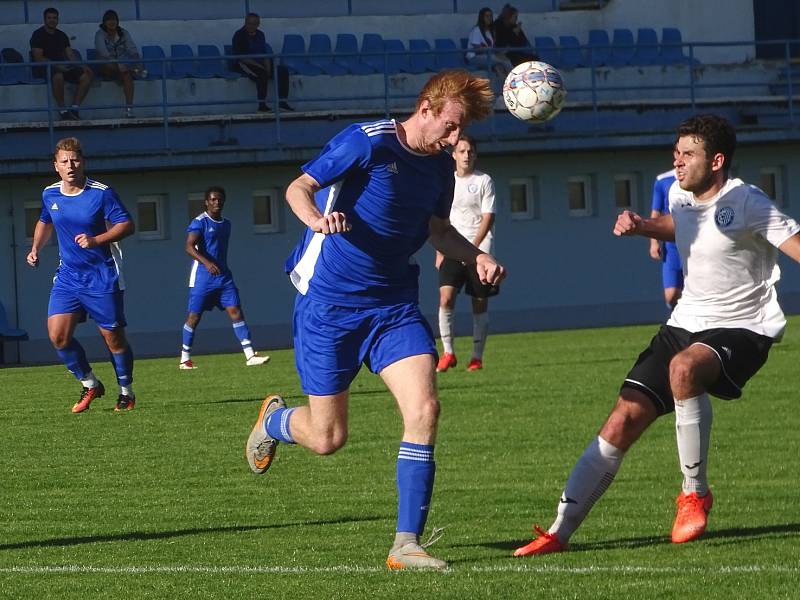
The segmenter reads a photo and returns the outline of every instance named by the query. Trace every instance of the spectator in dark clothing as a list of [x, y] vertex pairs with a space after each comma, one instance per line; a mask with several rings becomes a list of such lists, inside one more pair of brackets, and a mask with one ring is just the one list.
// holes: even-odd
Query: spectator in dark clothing
[[[256, 83], [258, 100], [258, 112], [265, 112], [271, 110], [266, 102], [268, 81], [274, 78], [274, 72], [271, 58], [242, 58], [232, 62], [232, 69], [241, 73]], [[260, 16], [255, 13], [247, 13], [244, 27], [236, 31], [232, 40], [233, 55], [268, 54], [264, 32], [259, 30], [260, 22]], [[292, 111], [293, 109], [287, 102], [289, 87], [289, 71], [284, 65], [277, 65], [278, 92], [280, 109]]]
[[[500, 15], [494, 23], [495, 46], [504, 50], [507, 57], [515, 66], [524, 62], [538, 60], [531, 48], [532, 44], [528, 40], [518, 20], [518, 9], [509, 4], [505, 4], [502, 9]], [[520, 48], [520, 50], [511, 50], [507, 48]]]
[[[62, 65], [51, 66], [51, 75], [53, 94], [62, 119], [79, 119], [79, 107], [87, 94], [94, 75], [87, 65]], [[57, 28], [59, 20], [59, 12], [54, 8], [46, 8], [43, 13], [44, 26], [34, 31], [30, 39], [31, 56], [34, 62], [62, 61], [80, 61], [79, 55], [70, 47], [69, 39], [66, 34]], [[78, 85], [72, 105], [68, 110], [65, 105], [64, 94], [64, 80]], [[47, 77], [47, 69], [43, 67], [34, 67], [34, 75], [38, 77]]]

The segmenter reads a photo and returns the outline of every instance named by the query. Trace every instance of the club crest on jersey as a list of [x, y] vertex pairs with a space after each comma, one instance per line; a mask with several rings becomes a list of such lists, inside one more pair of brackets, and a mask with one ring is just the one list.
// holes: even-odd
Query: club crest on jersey
[[468, 185], [468, 189], [469, 193], [477, 193], [478, 189], [478, 188], [477, 184], [473, 183], [472, 183]]
[[399, 173], [398, 168], [396, 162], [392, 162], [387, 165], [387, 170], [392, 173], [394, 174], [398, 174]]
[[718, 207], [715, 213], [715, 221], [719, 227], [726, 227], [731, 224], [734, 218], [734, 210], [730, 207]]

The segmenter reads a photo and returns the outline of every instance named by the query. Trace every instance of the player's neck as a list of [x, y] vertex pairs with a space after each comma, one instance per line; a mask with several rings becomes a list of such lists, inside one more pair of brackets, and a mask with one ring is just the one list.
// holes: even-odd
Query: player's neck
[[62, 194], [67, 195], [76, 195], [83, 191], [85, 187], [86, 182], [87, 178], [83, 176], [83, 179], [78, 182], [72, 183], [62, 180], [61, 186], [61, 190]]
[[416, 117], [416, 113], [407, 120], [401, 123], [396, 123], [396, 129], [398, 138], [404, 146], [414, 152], [421, 153], [425, 153], [424, 146], [420, 145], [419, 136], [420, 129]]
[[456, 175], [459, 177], [466, 177], [470, 176], [474, 173], [474, 169], [461, 169], [457, 167], [456, 171]]
[[707, 189], [699, 193], [694, 193], [695, 200], [699, 202], [707, 202], [717, 197], [728, 179], [724, 177], [715, 178]]

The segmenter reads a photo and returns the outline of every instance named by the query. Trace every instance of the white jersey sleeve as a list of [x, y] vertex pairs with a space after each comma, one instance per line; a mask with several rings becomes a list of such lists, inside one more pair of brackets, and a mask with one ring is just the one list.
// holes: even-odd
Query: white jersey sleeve
[[797, 233], [800, 227], [793, 219], [782, 213], [772, 201], [758, 187], [750, 185], [746, 206], [746, 219], [753, 231], [777, 248], [785, 242], [788, 238]]

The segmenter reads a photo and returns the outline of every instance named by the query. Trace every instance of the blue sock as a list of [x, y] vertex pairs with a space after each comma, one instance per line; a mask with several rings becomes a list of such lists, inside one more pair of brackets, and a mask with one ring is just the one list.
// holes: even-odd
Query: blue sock
[[91, 372], [91, 368], [86, 357], [85, 350], [75, 338], [72, 338], [70, 342], [62, 349], [57, 349], [56, 352], [61, 360], [67, 368], [79, 381], [86, 379]]
[[420, 535], [424, 529], [428, 514], [435, 476], [434, 446], [417, 444], [401, 441], [396, 470], [398, 494], [398, 510], [397, 531], [413, 533]]
[[290, 431], [289, 422], [292, 413], [296, 407], [290, 408], [280, 408], [270, 414], [265, 423], [265, 430], [272, 438], [285, 443], [293, 444], [295, 443]]
[[243, 350], [249, 359], [252, 354], [252, 344], [250, 338], [250, 331], [245, 321], [241, 320], [233, 323], [232, 325], [236, 336], [240, 342]]
[[187, 353], [191, 351], [194, 335], [194, 329], [185, 323], [182, 330], [182, 351]]
[[133, 353], [130, 345], [127, 345], [125, 351], [118, 353], [111, 353], [111, 358], [119, 385], [129, 387], [133, 381]]

